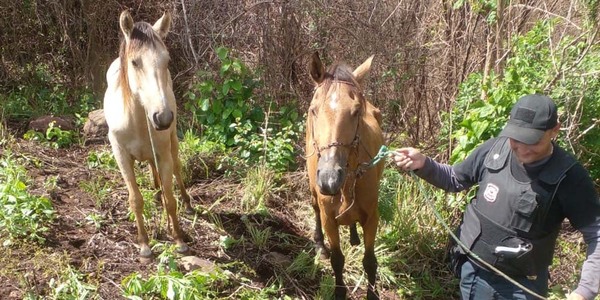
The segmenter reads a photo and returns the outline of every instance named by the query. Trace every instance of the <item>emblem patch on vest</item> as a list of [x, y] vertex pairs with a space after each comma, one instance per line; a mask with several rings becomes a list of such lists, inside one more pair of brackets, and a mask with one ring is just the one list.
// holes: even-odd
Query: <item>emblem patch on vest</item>
[[499, 187], [491, 183], [488, 183], [483, 194], [485, 199], [489, 202], [495, 202], [496, 199], [499, 191]]

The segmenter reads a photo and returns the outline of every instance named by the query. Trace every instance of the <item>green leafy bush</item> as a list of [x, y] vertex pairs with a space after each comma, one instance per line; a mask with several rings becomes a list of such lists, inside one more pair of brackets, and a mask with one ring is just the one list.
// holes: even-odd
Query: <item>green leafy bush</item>
[[55, 213], [50, 200], [45, 197], [31, 195], [27, 190], [27, 186], [29, 182], [25, 169], [10, 153], [0, 160], [0, 237], [3, 241], [3, 245], [10, 245], [15, 239], [26, 238], [35, 241], [40, 242], [44, 241], [43, 233], [48, 230], [47, 225], [55, 218]]
[[195, 122], [201, 124], [202, 130], [202, 138], [207, 141], [216, 142], [224, 145], [230, 151], [224, 156], [225, 164], [233, 165], [240, 161], [247, 164], [265, 163], [273, 169], [282, 171], [294, 166], [295, 162], [295, 151], [294, 146], [303, 130], [303, 123], [299, 121], [298, 112], [294, 106], [285, 106], [277, 108], [270, 104], [263, 107], [253, 98], [255, 89], [261, 86], [260, 80], [254, 79], [259, 76], [252, 72], [238, 59], [231, 58], [228, 49], [221, 47], [216, 50], [221, 64], [218, 78], [208, 73], [198, 73], [198, 81], [186, 95], [189, 100], [186, 104], [186, 109], [193, 112]]
[[260, 108], [252, 106], [256, 102], [252, 98], [254, 89], [259, 86], [260, 82], [254, 79], [254, 75], [240, 60], [231, 58], [227, 48], [221, 47], [216, 50], [221, 66], [218, 78], [213, 78], [211, 73], [198, 74], [200, 81], [186, 94], [190, 101], [186, 105], [188, 110], [193, 111], [195, 115], [195, 120], [202, 124], [205, 136], [223, 143], [228, 146], [235, 146], [235, 138], [237, 132], [230, 124], [243, 123], [250, 123], [253, 127], [255, 122], [263, 122], [264, 114]]
[[[454, 106], [450, 114], [445, 116], [446, 120], [445, 124], [455, 124], [456, 128], [452, 128], [448, 125], [441, 129], [444, 133], [451, 132], [453, 149], [450, 162], [462, 161], [473, 149], [486, 140], [498, 134], [505, 124], [514, 103], [522, 96], [534, 93], [546, 94], [555, 100], [559, 108], [559, 118], [562, 123], [559, 143], [572, 152], [585, 164], [596, 179], [600, 173], [600, 158], [592, 152], [600, 146], [600, 132], [593, 129], [598, 122], [597, 117], [600, 113], [600, 105], [597, 100], [600, 95], [600, 82], [597, 67], [600, 63], [600, 47], [595, 44], [590, 44], [584, 41], [585, 36], [576, 37], [564, 36], [557, 42], [552, 40], [556, 23], [552, 20], [539, 21], [526, 35], [516, 37], [512, 42], [511, 55], [507, 60], [502, 74], [490, 74], [486, 82], [482, 82], [482, 73], [473, 73], [462, 83]], [[488, 97], [482, 100], [480, 96], [483, 89]]]
[[70, 266], [68, 266], [62, 273], [60, 277], [57, 279], [52, 278], [49, 283], [51, 290], [51, 294], [50, 299], [73, 300], [78, 300], [93, 299], [97, 297], [96, 293], [99, 287], [87, 282], [85, 276], [79, 273], [77, 270]]

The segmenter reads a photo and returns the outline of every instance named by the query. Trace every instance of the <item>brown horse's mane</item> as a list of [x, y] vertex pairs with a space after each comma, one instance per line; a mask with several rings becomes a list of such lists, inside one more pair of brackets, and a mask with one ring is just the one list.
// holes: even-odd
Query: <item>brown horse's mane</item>
[[324, 77], [324, 81], [318, 85], [326, 90], [330, 90], [332, 83], [340, 82], [348, 84], [352, 92], [359, 96], [359, 100], [364, 108], [361, 109], [366, 109], [365, 105], [366, 99], [362, 95], [362, 89], [360, 85], [354, 76], [353, 71], [351, 67], [347, 65], [342, 63], [338, 63], [330, 66], [327, 70]]
[[153, 48], [159, 45], [165, 45], [149, 23], [143, 22], [136, 22], [133, 27], [129, 40], [129, 44], [127, 44], [124, 37], [121, 38], [119, 53], [120, 67], [118, 82], [121, 87], [126, 108], [129, 108], [132, 97], [132, 93], [128, 81], [128, 70], [127, 66], [128, 58], [133, 53], [144, 47], [149, 47]]
[[360, 90], [359, 84], [356, 80], [355, 76], [353, 74], [352, 69], [348, 65], [344, 64], [334, 64], [327, 69], [325, 76], [325, 80], [321, 84], [325, 89], [329, 89], [331, 84], [335, 82], [344, 82], [348, 83], [352, 86], [354, 90]]

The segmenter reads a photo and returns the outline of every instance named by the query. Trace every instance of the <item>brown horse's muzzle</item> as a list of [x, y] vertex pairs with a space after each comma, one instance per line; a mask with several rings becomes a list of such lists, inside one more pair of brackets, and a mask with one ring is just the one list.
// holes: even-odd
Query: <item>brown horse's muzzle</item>
[[[335, 156], [325, 155], [318, 159], [317, 172], [317, 184], [320, 190], [320, 193], [324, 195], [335, 195], [339, 193], [343, 185], [346, 174], [346, 170], [341, 166], [345, 164], [345, 159], [335, 159]], [[344, 161], [342, 164], [340, 160]]]
[[168, 129], [173, 121], [174, 117], [174, 115], [172, 111], [168, 109], [162, 111], [153, 113], [152, 117], [152, 121], [154, 125], [154, 128], [159, 131]]

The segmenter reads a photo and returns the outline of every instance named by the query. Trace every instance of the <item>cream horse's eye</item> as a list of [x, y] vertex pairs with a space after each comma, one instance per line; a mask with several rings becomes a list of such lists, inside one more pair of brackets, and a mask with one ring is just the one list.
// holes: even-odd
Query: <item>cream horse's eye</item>
[[141, 64], [140, 61], [139, 63], [137, 59], [133, 60], [132, 59], [131, 63], [133, 67], [138, 68], [142, 65]]

